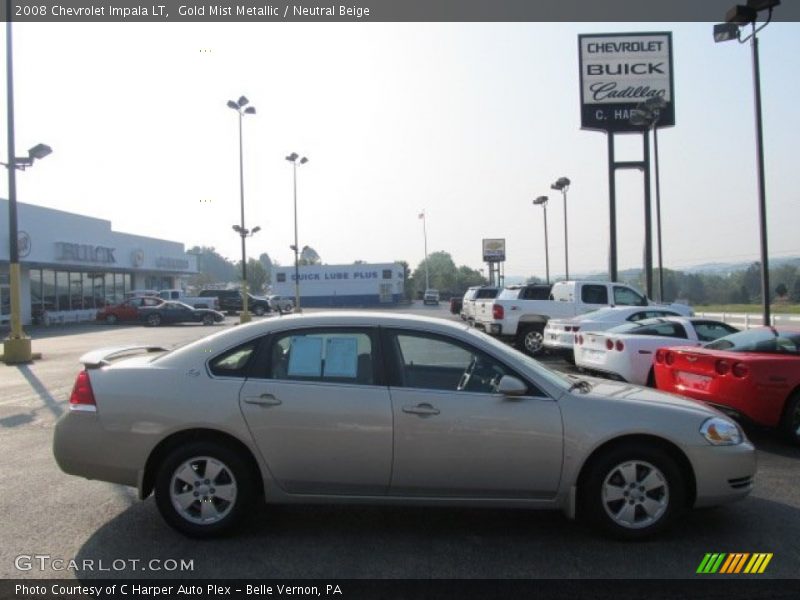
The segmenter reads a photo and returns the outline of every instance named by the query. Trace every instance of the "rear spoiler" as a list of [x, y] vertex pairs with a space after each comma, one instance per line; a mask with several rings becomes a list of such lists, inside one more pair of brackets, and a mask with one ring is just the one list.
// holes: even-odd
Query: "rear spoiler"
[[93, 369], [103, 367], [111, 364], [111, 360], [117, 358], [127, 355], [142, 352], [150, 353], [167, 351], [168, 349], [160, 346], [146, 345], [129, 345], [123, 346], [109, 347], [95, 350], [85, 354], [79, 358], [79, 362], [83, 364], [87, 369]]

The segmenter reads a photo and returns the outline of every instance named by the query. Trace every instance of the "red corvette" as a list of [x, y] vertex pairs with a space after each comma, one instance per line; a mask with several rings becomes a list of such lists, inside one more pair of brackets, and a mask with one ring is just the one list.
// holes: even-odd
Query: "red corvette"
[[742, 417], [761, 425], [780, 428], [793, 443], [800, 445], [800, 330], [770, 327], [763, 327], [719, 338], [703, 347], [676, 347], [659, 349], [655, 354], [654, 371], [657, 388], [704, 401], [735, 417]]

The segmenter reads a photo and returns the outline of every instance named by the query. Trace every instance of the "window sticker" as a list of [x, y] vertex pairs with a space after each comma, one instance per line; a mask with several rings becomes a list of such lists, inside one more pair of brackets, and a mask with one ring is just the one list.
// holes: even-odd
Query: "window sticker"
[[322, 368], [322, 339], [318, 337], [297, 336], [291, 338], [290, 356], [288, 370], [288, 376], [313, 377], [320, 377]]
[[325, 377], [333, 377], [356, 378], [357, 374], [358, 350], [358, 345], [356, 337], [337, 337], [335, 338], [328, 338], [326, 344], [326, 354], [324, 370]]

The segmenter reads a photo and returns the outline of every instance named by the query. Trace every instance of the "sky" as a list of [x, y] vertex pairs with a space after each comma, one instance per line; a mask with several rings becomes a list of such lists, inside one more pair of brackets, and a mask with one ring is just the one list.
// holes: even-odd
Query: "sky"
[[[225, 257], [240, 259], [240, 240], [230, 227], [240, 222], [238, 117], [225, 103], [244, 94], [258, 113], [244, 117], [245, 226], [262, 228], [248, 243], [249, 257], [265, 252], [281, 264], [291, 264], [294, 237], [292, 167], [283, 157], [294, 151], [310, 160], [297, 170], [299, 246], [311, 245], [327, 264], [407, 260], [414, 269], [425, 256], [420, 211], [425, 211], [429, 252], [448, 251], [457, 264], [482, 269], [481, 239], [506, 238], [506, 276], [545, 276], [543, 211], [531, 200], [547, 194], [551, 277], [564, 272], [564, 205], [550, 184], [560, 176], [570, 177], [567, 212], [570, 273], [604, 272], [608, 265], [608, 187], [606, 134], [580, 129], [577, 35], [584, 32], [673, 31], [676, 126], [659, 131], [664, 267], [676, 269], [703, 263], [759, 259], [754, 107], [749, 45], [713, 43], [711, 23], [163, 23], [48, 24], [21, 23], [13, 25], [17, 156], [41, 141], [55, 152], [17, 177], [18, 201], [109, 219], [115, 230], [216, 248]], [[800, 23], [771, 23], [760, 35], [761, 71], [770, 257], [800, 256], [800, 170], [797, 166], [797, 136], [800, 131]], [[643, 251], [643, 179], [639, 171], [623, 171], [617, 177], [619, 268], [641, 267]], [[617, 136], [618, 160], [640, 160], [641, 136]]]

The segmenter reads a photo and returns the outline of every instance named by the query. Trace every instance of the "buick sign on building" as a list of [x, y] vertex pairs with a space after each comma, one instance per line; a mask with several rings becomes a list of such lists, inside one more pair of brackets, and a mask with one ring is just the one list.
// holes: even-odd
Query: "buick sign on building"
[[675, 120], [672, 57], [672, 38], [669, 32], [652, 33], [594, 34], [579, 35], [581, 110], [581, 128], [611, 132], [641, 131], [641, 127], [630, 124], [630, 110], [653, 96], [662, 96], [666, 102], [666, 107], [660, 113], [658, 127], [674, 126]]

